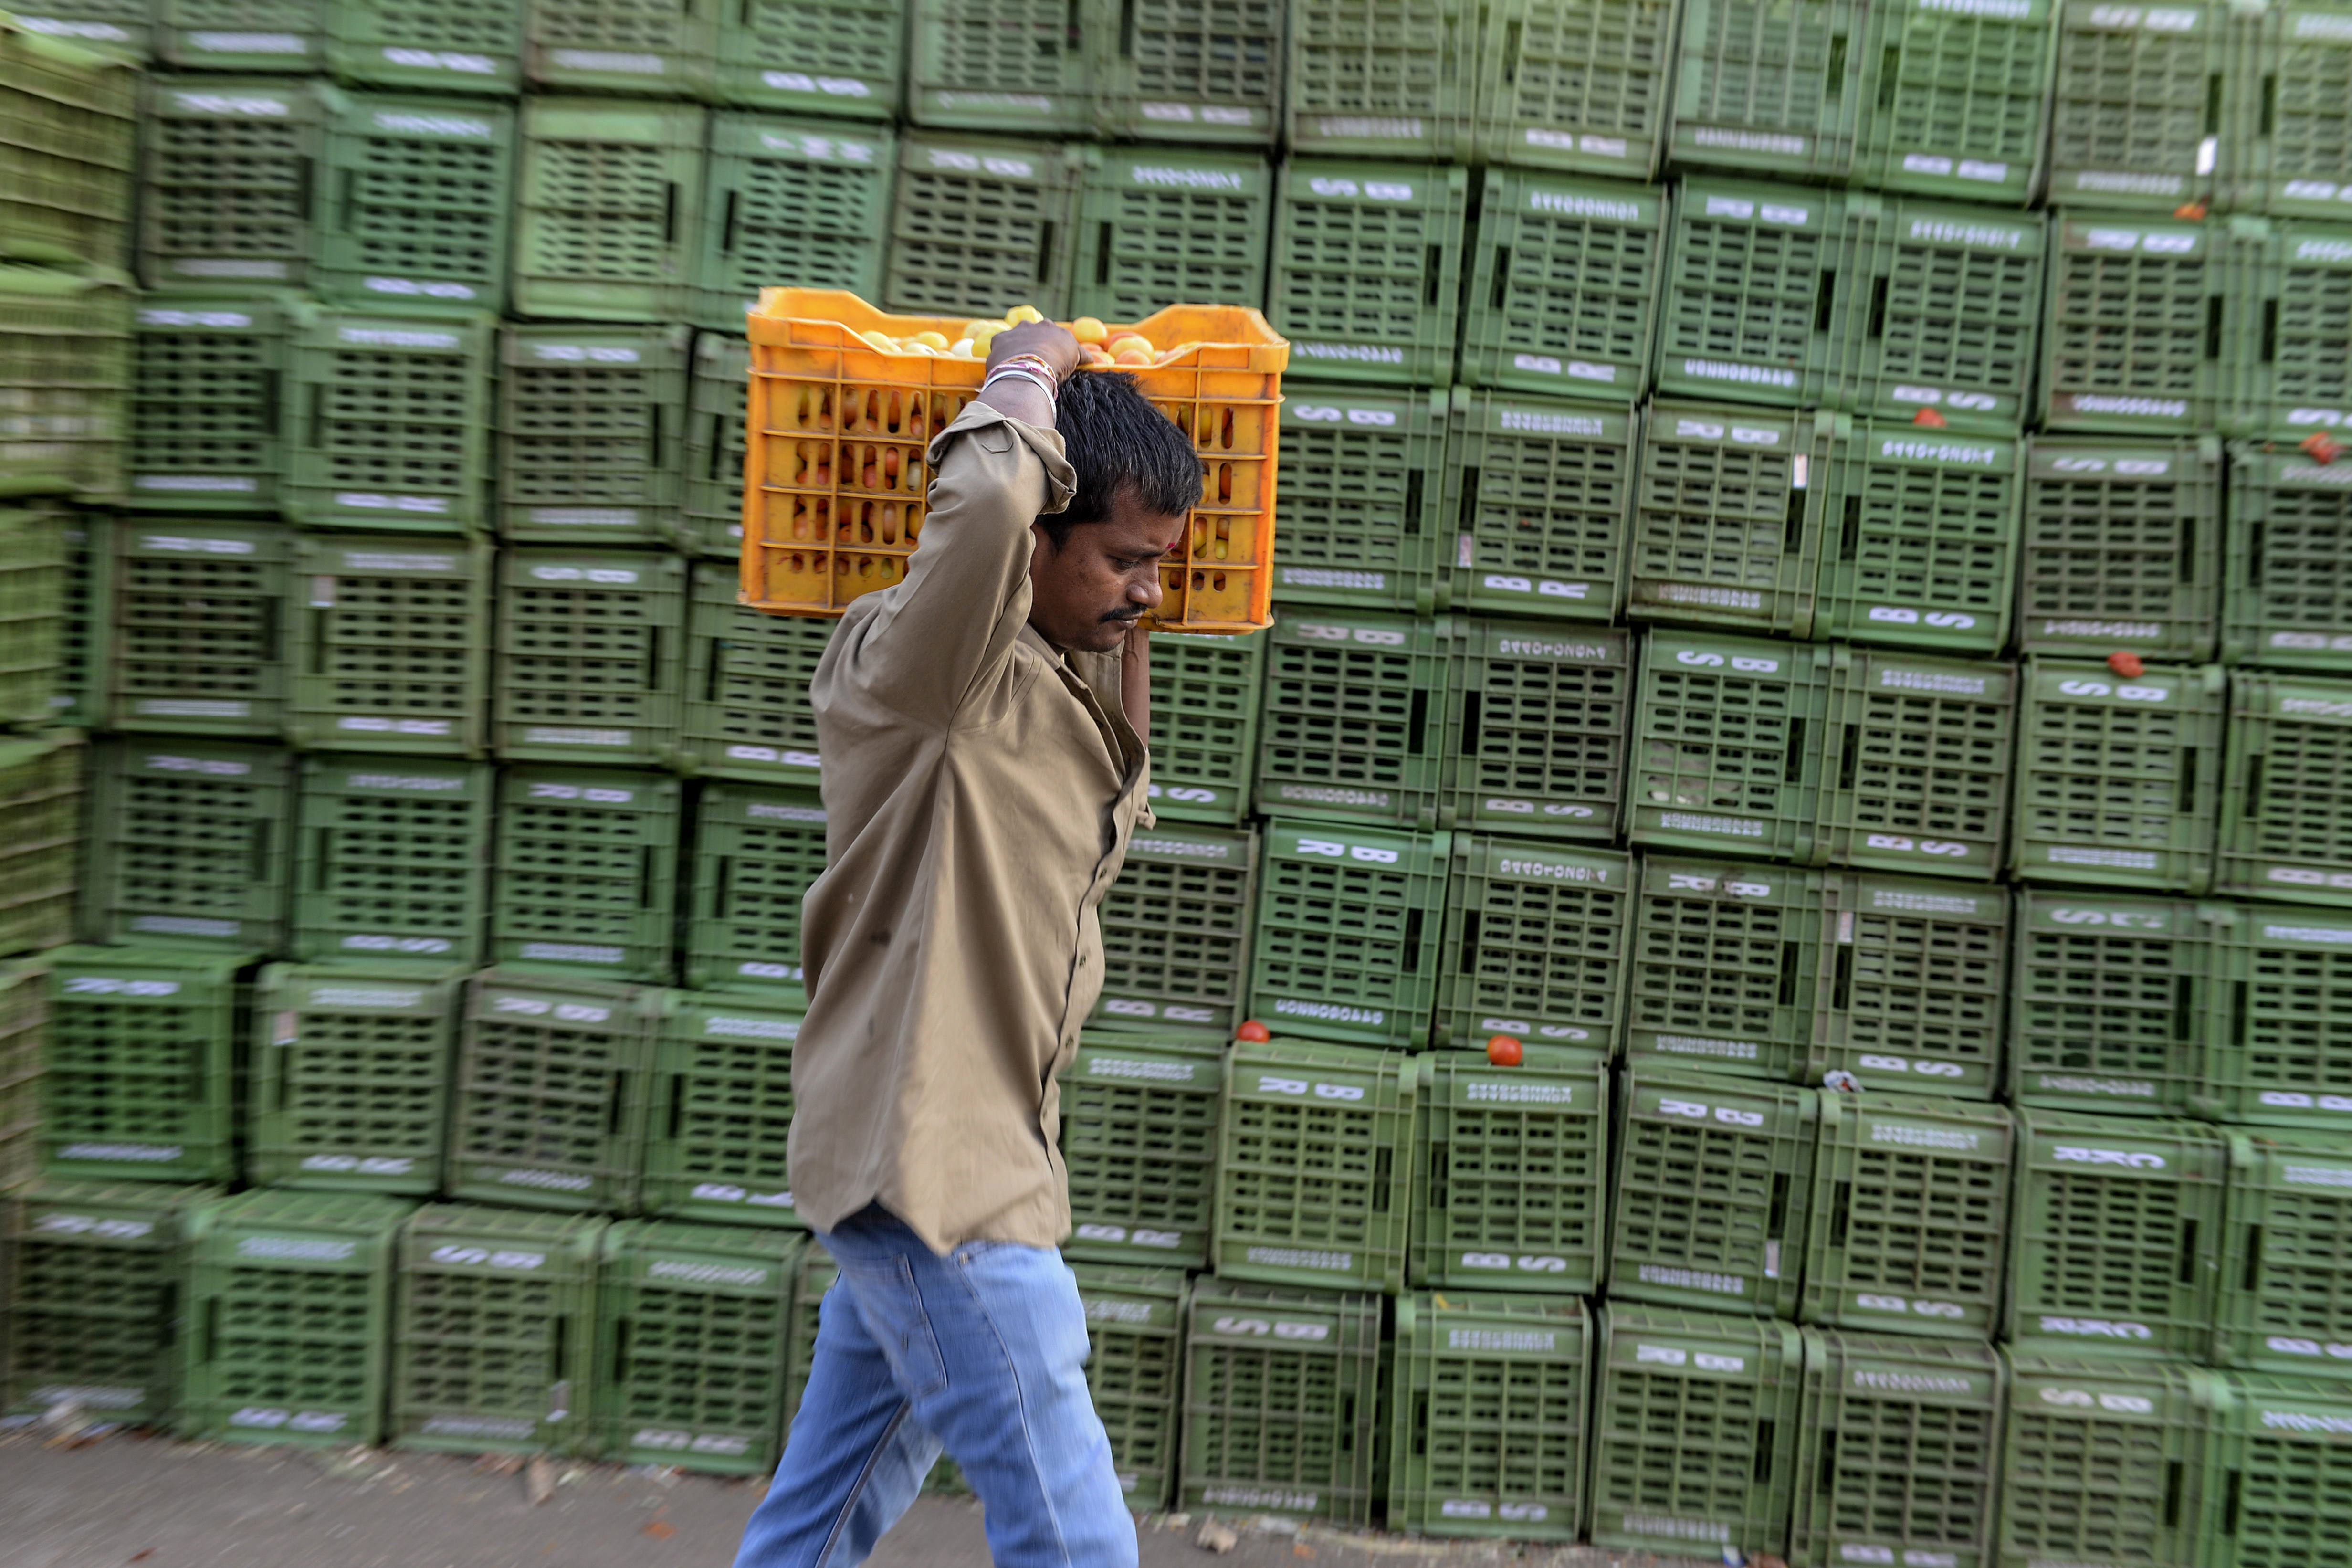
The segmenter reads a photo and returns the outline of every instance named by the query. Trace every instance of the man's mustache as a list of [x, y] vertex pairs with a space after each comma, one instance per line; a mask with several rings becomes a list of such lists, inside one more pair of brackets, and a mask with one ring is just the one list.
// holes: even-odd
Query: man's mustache
[[1124, 610], [1107, 613], [1100, 617], [1101, 624], [1119, 623], [1132, 624], [1139, 620], [1145, 612], [1140, 608], [1130, 610]]

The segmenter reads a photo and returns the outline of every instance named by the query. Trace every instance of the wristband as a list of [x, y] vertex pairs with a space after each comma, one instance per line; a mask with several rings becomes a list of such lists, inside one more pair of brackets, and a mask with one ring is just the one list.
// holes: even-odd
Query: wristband
[[1019, 366], [1029, 368], [1046, 379], [1050, 384], [1057, 387], [1063, 378], [1054, 368], [1052, 364], [1040, 355], [1024, 353], [1012, 355], [999, 363], [999, 369]]
[[1036, 387], [1045, 397], [1050, 405], [1058, 405], [1057, 387], [1048, 377], [1008, 362], [989, 374], [982, 389], [983, 393], [1000, 381], [1010, 379], [1023, 380]]

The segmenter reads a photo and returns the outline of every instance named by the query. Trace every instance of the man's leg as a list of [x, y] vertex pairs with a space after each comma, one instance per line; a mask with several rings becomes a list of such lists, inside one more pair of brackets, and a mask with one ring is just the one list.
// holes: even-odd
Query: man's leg
[[877, 1540], [908, 1510], [940, 1450], [940, 1442], [919, 1422], [845, 1287], [835, 1284], [823, 1300], [810, 1378], [789, 1434], [787, 1447], [764, 1499], [748, 1524], [735, 1568], [853, 1568], [865, 1561]]

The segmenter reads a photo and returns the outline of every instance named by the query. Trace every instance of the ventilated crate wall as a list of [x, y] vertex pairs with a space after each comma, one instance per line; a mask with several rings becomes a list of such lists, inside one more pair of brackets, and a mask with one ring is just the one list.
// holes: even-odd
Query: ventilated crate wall
[[116, 729], [226, 736], [274, 737], [284, 726], [289, 681], [286, 640], [292, 531], [275, 523], [230, 523], [194, 519], [144, 521], [126, 519], [111, 531], [106, 691], [107, 710]]
[[690, 332], [683, 326], [613, 329], [509, 325], [501, 331], [498, 399], [499, 532], [516, 543], [655, 544], [671, 542], [681, 530], [681, 480], [677, 462], [683, 436]]
[[1277, 0], [1159, 0], [1121, 12], [1096, 106], [1097, 132], [1142, 140], [1264, 145], [1279, 134], [1279, 100], [1285, 67], [1284, 38], [1287, 7]]
[[490, 318], [478, 314], [445, 321], [305, 308], [298, 312], [291, 405], [289, 411], [289, 475], [283, 491], [288, 519], [310, 527], [441, 533], [478, 531], [488, 525], [495, 331]]
[[1297, 0], [1289, 6], [1288, 58], [1283, 96], [1290, 146], [1316, 155], [1452, 158], [1466, 139], [1474, 85], [1477, 13], [1459, 0], [1412, 0], [1385, 7], [1354, 0]]
[[179, 1432], [194, 1438], [343, 1448], [381, 1440], [387, 1382], [394, 1237], [411, 1205], [393, 1198], [361, 1194], [263, 1191], [195, 1206], [185, 1220], [187, 1280], [180, 1348], [183, 1363]]
[[1466, 1053], [1439, 1052], [1421, 1057], [1413, 1135], [1411, 1280], [1417, 1287], [1596, 1294], [1605, 1268], [1610, 1097], [1608, 1058], [1598, 1051], [1525, 1045], [1521, 1065], [1505, 1068]]
[[2047, 153], [2048, 95], [2055, 66], [2057, 0], [2032, 0], [2023, 6], [1952, 11], [1921, 0], [1870, 6], [1860, 48], [1875, 87], [1862, 117], [1854, 172], [1872, 188], [2014, 206], [2037, 195]]
[[1622, 601], [1634, 480], [1639, 414], [1456, 387], [1451, 397], [1441, 557], [1452, 569], [1451, 601], [1457, 611], [1602, 622], [1614, 617]]
[[[1836, 405], [1881, 420], [1940, 419], [1954, 427], [2012, 436], [2030, 414], [2050, 236], [2044, 217], [1908, 199], [1848, 196], [1845, 216], [1853, 252], [1836, 285], [1833, 352]], [[1895, 8], [1872, 7], [1874, 22]], [[1996, 24], [1972, 15], [1963, 26]], [[1913, 17], [1930, 14], [1913, 0]]]
[[1316, 608], [1280, 617], [1269, 636], [1257, 758], [1256, 801], [1259, 811], [1271, 815], [1417, 827], [1434, 826], [1443, 775], [1444, 684], [1455, 626], [1453, 621]]
[[1841, 416], [1659, 402], [1652, 404], [1643, 422], [1629, 549], [1627, 613], [1633, 619], [1800, 637], [1812, 636], [1824, 535], [1834, 524], [1826, 481], [1832, 456], [1851, 428]]
[[1176, 1479], [1180, 1456], [1179, 1411], [1184, 1396], [1181, 1370], [1190, 1288], [1181, 1270], [1080, 1266], [1075, 1269], [1091, 1348], [1087, 1369], [1089, 1392], [1110, 1442], [1114, 1471], [1131, 1508], [1165, 1507]]
[[2221, 155], [2220, 116], [2229, 10], [2225, 5], [2195, 0], [2189, 5], [2159, 10], [2069, 5], [2057, 8], [2057, 57], [2051, 117], [2048, 192], [2050, 201], [2164, 213], [2210, 200]]
[[[1835, 193], [1786, 186], [1687, 178], [1676, 186], [1662, 281], [1669, 302], [1661, 316], [1657, 342], [1656, 383], [1662, 394], [1793, 407], [1827, 404], [1836, 384], [1831, 357], [1842, 267], [1852, 260], [1844, 197]], [[1685, 48], [1691, 44], [1686, 6]], [[1677, 123], [1678, 136], [1693, 129]]]
[[1449, 840], [1446, 835], [1409, 836], [1276, 819], [1263, 829], [1249, 1010], [1254, 1016], [1287, 1033], [1360, 1045], [1410, 1046], [1423, 1038], [1434, 1004]]
[[139, 507], [153, 510], [265, 512], [276, 508], [287, 466], [282, 403], [289, 390], [290, 325], [283, 297], [222, 294], [147, 300], [136, 310], [125, 470], [125, 489]]
[[2273, 904], [2232, 904], [2214, 907], [2211, 1004], [2194, 1111], [2234, 1122], [2342, 1131], [2352, 1124], [2352, 913]]
[[1289, 376], [1424, 386], [1444, 380], [1454, 356], [1468, 172], [1425, 164], [1369, 164], [1297, 158], [1285, 164], [1279, 181], [1266, 312], [1276, 330], [1291, 342]]
[[141, 282], [151, 289], [305, 286], [316, 247], [316, 171], [325, 153], [326, 100], [320, 88], [310, 82], [258, 79], [157, 76], [148, 79], [143, 108], [139, 269]]
[[815, 720], [810, 695], [811, 682], [835, 630], [835, 621], [764, 614], [738, 604], [738, 574], [733, 563], [694, 562], [689, 566], [677, 762], [681, 770], [723, 779], [815, 788], [820, 774]]
[[2231, 1183], [2220, 1294], [2210, 1359], [2214, 1363], [2305, 1380], [2342, 1380], [2352, 1375], [2352, 1299], [2343, 1289], [2352, 1255], [2352, 1164], [2340, 1136], [2331, 1131], [2261, 1129], [2251, 1137]]
[[2352, 683], [2242, 672], [2231, 680], [2227, 755], [2219, 816], [2215, 890], [2236, 896], [2338, 906], [2352, 905], [2352, 784], [2347, 784], [2352, 761]]
[[72, 947], [47, 956], [50, 983], [47, 1070], [43, 1080], [42, 1166], [47, 1175], [66, 1180], [227, 1182], [236, 1178], [234, 1079], [242, 1069], [247, 998], [237, 974], [246, 958], [142, 948]]
[[2297, 1563], [2335, 1568], [2345, 1561], [2346, 1549], [2340, 1524], [2347, 1488], [2352, 1488], [2342, 1447], [2334, 1437], [2352, 1415], [2352, 1403], [2340, 1393], [2287, 1378], [2237, 1376], [2228, 1380], [2235, 1405], [2225, 1417], [2219, 1443], [2224, 1497], [2220, 1551], [2240, 1568], [2284, 1568]]
[[328, 6], [326, 51], [330, 68], [339, 78], [368, 85], [437, 93], [513, 94], [520, 87], [522, 16], [520, 5], [478, 6], [460, 0], [362, 0]]
[[48, 987], [47, 973], [34, 966], [14, 966], [0, 974], [0, 1190], [26, 1184], [37, 1172], [42, 1123], [41, 1084], [47, 1057]]
[[1258, 747], [1265, 668], [1270, 634], [1262, 632], [1238, 637], [1155, 636], [1151, 645], [1150, 803], [1157, 817], [1169, 822], [1239, 823], [1248, 813]]
[[1, 114], [11, 123], [9, 168], [0, 175], [0, 213], [5, 213], [11, 254], [54, 264], [121, 265], [128, 249], [132, 207], [139, 71], [126, 60], [64, 41], [86, 30], [51, 18], [14, 18], [0, 37]]
[[1180, 1506], [1297, 1515], [1361, 1526], [1371, 1521], [1376, 1499], [1381, 1300], [1377, 1295], [1297, 1290], [1208, 1279], [1194, 1289], [1188, 1318]]
[[868, 300], [879, 297], [883, 265], [882, 242], [897, 158], [896, 137], [886, 126], [870, 128], [720, 111], [711, 121], [706, 205], [697, 262], [695, 321], [741, 338], [744, 312], [755, 302], [759, 289], [786, 279], [799, 286], [844, 289]]
[[1989, 880], [2001, 868], [2008, 833], [2017, 681], [2015, 668], [2003, 663], [1940, 659], [1858, 649], [1833, 651], [1823, 741], [1822, 822], [1814, 852], [1832, 865]]
[[131, 379], [132, 300], [126, 279], [107, 269], [79, 272], [0, 263], [0, 392], [13, 406], [11, 440], [0, 445], [0, 486], [15, 493], [68, 492], [86, 501], [106, 501], [122, 494], [124, 448], [128, 429], [126, 394]]
[[1868, 1088], [1972, 1100], [1990, 1100], [1999, 1089], [2002, 1031], [2010, 984], [2010, 900], [2004, 889], [1872, 875], [1827, 878], [1819, 974], [1798, 976], [1814, 984], [1811, 1050], [1802, 1074], [1804, 1081], [1824, 1083], [1842, 1072]]
[[273, 748], [163, 737], [107, 742], [93, 759], [89, 869], [80, 922], [85, 932], [101, 941], [179, 942], [254, 952], [276, 949], [285, 941], [289, 910], [294, 767], [291, 754]]
[[2343, 191], [2352, 184], [2352, 151], [2343, 141], [2338, 115], [2347, 65], [2346, 48], [2352, 37], [2341, 23], [2342, 9], [2328, 0], [2300, 1], [2230, 16], [2231, 63], [2225, 198], [2234, 210], [2323, 218], [2341, 216]]
[[2221, 609], [2221, 446], [2211, 437], [2133, 443], [2038, 435], [2027, 442], [2015, 630], [2021, 651], [2095, 656], [2121, 647], [2166, 660], [2200, 660], [2212, 657]]
[[0, 884], [9, 890], [0, 904], [0, 951], [15, 953], [50, 948], [71, 939], [74, 932], [76, 893], [82, 884], [83, 796], [86, 746], [79, 733], [54, 731], [38, 737], [0, 740], [0, 818], [8, 824], [7, 837], [0, 842]]
[[2008, 1093], [2017, 1105], [2135, 1116], [2175, 1115], [2189, 1111], [2192, 1095], [2201, 1094], [2214, 982], [2211, 909], [2185, 900], [2129, 899], [2028, 887], [2017, 892], [2009, 1025]]
[[1616, 851], [1584, 851], [1466, 833], [1454, 837], [1438, 967], [1438, 997], [1430, 1038], [1434, 1047], [1476, 1047], [1497, 1033], [1540, 1044], [1612, 1053], [1618, 1042], [1627, 985], [1627, 962], [1635, 892], [1633, 858]]
[[[322, 299], [359, 308], [423, 312], [497, 311], [506, 300], [516, 115], [507, 104], [369, 93], [350, 93], [329, 120], [324, 159], [317, 177], [324, 183], [311, 285]], [[451, 14], [431, 19], [437, 27], [455, 19], [457, 7], [448, 0], [424, 0]], [[433, 58], [436, 52], [396, 46], [376, 53]], [[330, 12], [369, 15], [375, 6], [331, 5]], [[478, 12], [485, 25], [495, 26], [497, 6]]]
[[687, 320], [693, 301], [693, 268], [702, 203], [707, 110], [694, 106], [653, 104], [621, 109], [604, 100], [537, 96], [527, 102], [521, 121], [513, 250], [512, 310], [524, 317], [598, 321]]
[[1670, 156], [1680, 164], [1757, 170], [1839, 182], [1852, 172], [1865, 88], [1864, 6], [1843, 0], [1810, 0], [1785, 9], [1749, 0], [1687, 0], [1682, 24]]
[[664, 982], [669, 978], [680, 787], [677, 781], [648, 773], [559, 768], [501, 769], [492, 879], [491, 955], [497, 962], [554, 966], [618, 978]]
[[1630, 405], [1647, 389], [1657, 317], [1656, 278], [1666, 251], [1666, 199], [1654, 187], [1573, 180], [1491, 167], [1483, 174], [1482, 205], [1471, 257], [1462, 353], [1462, 374], [1473, 385]]
[[787, 1140], [794, 1105], [791, 1079], [792, 1046], [800, 1030], [800, 1016], [760, 999], [676, 993], [657, 1026], [651, 1066], [652, 1077], [643, 1185], [643, 1206], [649, 1215], [676, 1219], [772, 1226], [798, 1226], [786, 1164]]
[[745, 107], [887, 121], [900, 99], [906, 6], [903, 0], [746, 0], [737, 6], [719, 8], [715, 94], [720, 102]]
[[256, 979], [246, 1174], [257, 1185], [430, 1196], [440, 1187], [447, 1098], [461, 991], [459, 971], [275, 964]]
[[59, 509], [38, 505], [19, 509], [0, 507], [0, 717], [20, 725], [41, 724], [53, 719], [58, 710], [68, 563], [67, 518]]
[[1623, 1054], [1635, 1064], [1698, 1067], [1750, 1079], [1801, 1080], [1813, 1051], [1825, 944], [1838, 935], [1823, 875], [1778, 867], [1681, 859], [1649, 854], [1640, 863], [1629, 942]]
[[1480, 39], [1471, 144], [1485, 162], [1641, 180], [1653, 176], [1660, 161], [1669, 110], [1668, 79], [1680, 7], [1670, 0], [1592, 0], [1586, 4], [1554, 5], [1515, 0], [1487, 11]]
[[[2013, 438], [1934, 433], [1886, 420], [1857, 420], [1830, 468], [1831, 500], [1822, 521], [1819, 584], [1811, 627], [1817, 637], [1958, 654], [1994, 655], [2009, 644], [2021, 498], [2021, 442]], [[1946, 338], [1948, 327], [1927, 328]]]
[[1466, 617], [1457, 621], [1448, 684], [1441, 819], [1456, 826], [1535, 838], [1610, 842], [1622, 831], [1626, 736], [1635, 687], [1632, 635], [1622, 630]]
[[748, 343], [730, 333], [706, 330], [696, 334], [682, 451], [683, 480], [679, 547], [689, 553], [735, 560], [741, 549], [743, 479], [746, 455], [750, 351]]
[[1392, 1387], [1388, 1525], [1420, 1533], [1574, 1541], [1580, 1528], [1587, 1458], [1586, 1426], [1593, 1332], [1583, 1302], [1574, 1299], [1417, 1294], [1401, 1300], [1396, 1310], [1396, 1364]]
[[282, 72], [315, 70], [323, 58], [324, 8], [319, 0], [161, 0], [156, 8], [156, 47], [161, 58], [184, 68]]
[[647, 8], [625, 0], [527, 0], [524, 16], [524, 73], [537, 86], [581, 91], [705, 99], [710, 94], [715, 67], [716, 18], [692, 6]]
[[1943, 1344], [1890, 1335], [1808, 1331], [1804, 1335], [1804, 1388], [1797, 1474], [1806, 1480], [1792, 1520], [1790, 1561], [1810, 1564], [1950, 1557], [1955, 1561], [1989, 1562], [1996, 1520], [1997, 1477], [2008, 1380], [2007, 1366], [1989, 1346]]
[[429, 540], [400, 535], [323, 536], [300, 533], [292, 540], [292, 577], [287, 610], [291, 675], [287, 734], [298, 747], [443, 756], [479, 756], [486, 746], [491, 655], [491, 549], [486, 542]]
[[2235, 433], [2296, 440], [2340, 431], [2352, 412], [2352, 321], [2341, 302], [2352, 281], [2352, 234], [2340, 213], [2333, 223], [2242, 217], [2231, 220], [2237, 276], [2242, 296], [2242, 329], [2257, 335], [2244, 351], [2234, 405], [2224, 412], [2225, 426]]
[[1282, 603], [1366, 607], [1426, 616], [1437, 605], [1443, 546], [1441, 515], [1445, 433], [1445, 396], [1440, 392], [1391, 394], [1333, 386], [1290, 396], [1283, 412], [1285, 437], [1280, 466], [1281, 524], [1277, 536], [1274, 595]]
[[2352, 672], [2352, 576], [2343, 566], [2352, 544], [2352, 468], [2324, 465], [2284, 444], [2231, 446], [2221, 642], [2223, 658], [2234, 662], [2333, 675]]
[[996, 316], [1026, 302], [1055, 320], [1066, 317], [1080, 174], [1076, 153], [1057, 145], [981, 141], [923, 132], [901, 137], [882, 289], [884, 308], [926, 315]]
[[801, 918], [803, 895], [824, 869], [826, 858], [825, 809], [814, 791], [776, 789], [716, 781], [704, 788], [698, 802], [685, 948], [685, 979], [692, 988], [772, 994], [781, 1005], [802, 1005]]
[[2220, 1375], [2177, 1361], [2126, 1361], [2070, 1352], [2012, 1356], [2008, 1419], [2001, 1439], [2001, 1497], [1996, 1548], [1999, 1562], [2130, 1560], [2158, 1565], [2195, 1563], [2223, 1513], [2222, 1488], [2210, 1468], [2217, 1427], [2230, 1399]]
[[[1094, 147], [1087, 149], [1079, 205], [1070, 309], [1108, 322], [1137, 322], [1171, 301], [1261, 301], [1265, 296], [1266, 237], [1273, 216], [1273, 170], [1265, 158], [1256, 153]], [[1155, 8], [1171, 14], [1180, 7], [1172, 2]], [[1129, 37], [1140, 25], [1121, 27], [1121, 37]]]
[[923, 126], [1048, 134], [1083, 131], [1092, 120], [1093, 58], [1099, 48], [1096, 32], [1113, 19], [1099, 8], [1071, 5], [1065, 0], [996, 0], [986, 5], [960, 5], [942, 0], [913, 0], [909, 24], [910, 59], [906, 110], [910, 121]]
[[496, 702], [492, 740], [501, 761], [583, 761], [656, 766], [671, 760], [677, 743], [687, 563], [673, 555], [547, 546], [501, 551], [497, 610]]
[[[2063, 209], [2053, 223], [2040, 375], [2042, 425], [2053, 431], [2154, 436], [2218, 429], [2249, 334], [2240, 291], [2232, 286], [2231, 244], [2224, 224]], [[2104, 47], [2117, 36], [2093, 29], [2063, 37], [2056, 178], [2064, 177], [2065, 50], [2076, 37], [2096, 37]], [[2168, 39], [2148, 41], [2155, 51], [2189, 41]]]
[[296, 828], [293, 924], [289, 949], [298, 959], [357, 963], [393, 961], [471, 967], [483, 960], [489, 900], [488, 863], [482, 851], [491, 838], [497, 782], [489, 765], [417, 758], [398, 761], [310, 757], [303, 763]]
[[1073, 1230], [1063, 1250], [1073, 1258], [1098, 1262], [1199, 1268], [1209, 1264], [1224, 1063], [1223, 1037], [1217, 1035], [1104, 1034], [1085, 1037], [1061, 1080], [1061, 1152], [1068, 1177]]
[[1105, 895], [1097, 912], [1103, 942], [1104, 981], [1094, 1020], [1101, 1026], [1200, 1029], [1228, 1033], [1241, 1018], [1250, 980], [1249, 931], [1254, 910], [1258, 836], [1252, 830], [1193, 829], [1172, 825], [1131, 835], [1120, 876]]

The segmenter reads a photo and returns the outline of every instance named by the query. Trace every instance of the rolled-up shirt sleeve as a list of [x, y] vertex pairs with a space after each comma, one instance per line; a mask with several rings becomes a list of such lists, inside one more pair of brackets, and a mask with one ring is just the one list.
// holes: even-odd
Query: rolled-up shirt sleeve
[[906, 580], [877, 595], [878, 609], [846, 631], [856, 643], [843, 651], [845, 673], [877, 700], [909, 718], [944, 723], [1007, 665], [1032, 604], [1028, 578], [1035, 518], [1066, 509], [1076, 482], [1058, 432], [1032, 426], [975, 401], [930, 442], [928, 454], [932, 477], [920, 532]]

